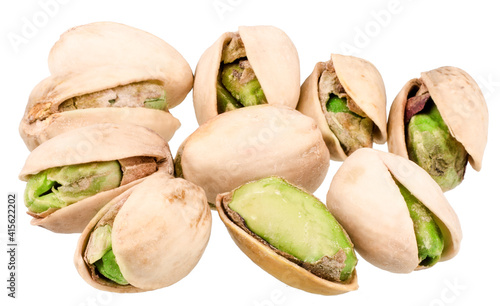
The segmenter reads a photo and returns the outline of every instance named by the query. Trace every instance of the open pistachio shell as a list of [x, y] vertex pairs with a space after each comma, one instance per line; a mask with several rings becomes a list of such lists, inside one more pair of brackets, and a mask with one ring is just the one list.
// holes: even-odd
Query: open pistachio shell
[[288, 285], [312, 293], [326, 295], [332, 295], [341, 294], [358, 289], [357, 277], [356, 270], [354, 269], [349, 280], [345, 282], [336, 282], [327, 280], [316, 275], [286, 258], [280, 255], [270, 247], [248, 233], [229, 218], [223, 207], [224, 203], [228, 202], [233, 198], [234, 190], [232, 191], [217, 195], [216, 206], [217, 210], [231, 237], [240, 249], [255, 263], [267, 272]]
[[[332, 54], [330, 58], [340, 82], [346, 93], [374, 124], [373, 129], [373, 139], [376, 143], [381, 144], [385, 143], [387, 139], [386, 126], [386, 96], [384, 83], [380, 74], [373, 64], [363, 59], [351, 56], [347, 56], [336, 54]], [[348, 157], [342, 148], [338, 139], [329, 127], [319, 99], [319, 90], [318, 86], [320, 77], [322, 73], [326, 68], [327, 63], [323, 62], [319, 62], [315, 66], [313, 71], [303, 84], [301, 88], [301, 95], [297, 106], [297, 110], [314, 119], [315, 119], [322, 133], [325, 142], [329, 148], [331, 159], [339, 161], [345, 160]]]
[[[286, 34], [281, 30], [272, 26], [240, 26], [238, 32], [244, 44], [247, 57], [263, 90], [269, 104], [284, 105], [295, 108], [299, 99], [300, 89], [299, 59], [295, 46]], [[214, 44], [203, 53], [196, 67], [193, 96], [194, 108], [199, 125], [218, 115], [217, 106], [217, 94], [216, 85], [221, 63], [222, 51], [225, 44], [230, 41], [233, 33], [227, 32], [222, 35]]]
[[482, 160], [487, 140], [488, 128], [488, 112], [485, 100], [477, 83], [464, 71], [458, 68], [447, 66], [421, 73], [421, 79], [412, 79], [406, 83], [395, 99], [391, 107], [388, 124], [388, 143], [389, 151], [404, 157], [408, 159], [408, 153], [406, 143], [404, 118], [406, 105], [410, 92], [417, 90], [422, 84], [426, 86], [432, 99], [453, 137], [462, 144], [469, 155], [468, 160], [472, 167], [477, 171], [481, 170]]
[[[51, 75], [38, 84], [31, 93], [25, 113], [19, 128], [20, 133], [30, 151], [44, 141], [71, 129], [103, 122], [138, 124], [154, 130], [168, 141], [180, 125], [179, 121], [166, 110], [148, 109], [141, 107], [106, 107], [79, 109], [71, 111], [59, 111], [59, 106], [68, 99], [121, 86], [145, 81], [157, 84], [164, 89], [167, 108], [172, 108], [183, 100], [192, 87], [193, 77], [190, 67], [183, 57], [173, 48], [162, 40], [146, 32], [121, 24], [109, 22], [99, 22], [77, 27], [65, 32], [51, 50], [49, 57], [49, 67]], [[35, 120], [34, 114], [42, 112], [48, 114], [41, 120]]]
[[[85, 281], [97, 289], [114, 292], [140, 292], [152, 290], [172, 285], [184, 277], [195, 267], [202, 255], [208, 242], [211, 229], [211, 214], [203, 189], [183, 179], [174, 179], [165, 172], [154, 173], [140, 184], [130, 189], [104, 206], [86, 227], [80, 236], [74, 258], [75, 265], [79, 273]], [[129, 285], [120, 285], [102, 277], [98, 278], [92, 277], [92, 272], [85, 258], [85, 254], [91, 233], [98, 222], [113, 205], [123, 200], [124, 202], [113, 221], [111, 236], [111, 244], [120, 270]]]
[[[34, 150], [29, 155], [19, 176], [20, 180], [27, 181], [33, 175], [47, 169], [70, 165], [83, 164], [93, 162], [117, 160], [141, 156], [154, 158], [158, 165], [157, 172], [162, 171], [173, 176], [173, 161], [168, 145], [163, 138], [147, 128], [132, 125], [103, 123], [74, 130], [60, 135], [45, 142]], [[113, 189], [101, 192], [48, 214], [32, 219], [31, 224], [40, 226], [55, 232], [66, 233], [81, 232], [99, 209], [112, 199], [145, 179], [140, 178]]]
[[369, 262], [382, 269], [398, 273], [408, 273], [425, 267], [419, 266], [417, 243], [412, 220], [405, 201], [394, 179], [409, 190], [431, 213], [443, 236], [444, 246], [440, 261], [448, 260], [455, 256], [458, 252], [462, 235], [460, 224], [457, 216], [444, 196], [439, 186], [425, 171], [409, 160], [393, 154], [365, 148], [358, 150], [345, 160], [334, 177], [327, 195], [327, 204], [328, 208], [347, 232], [354, 244], [356, 251]]
[[260, 105], [238, 109], [222, 114], [212, 119], [201, 126], [184, 141], [176, 156], [176, 174], [196, 184], [205, 190], [209, 203], [215, 203], [217, 194], [229, 191], [247, 182], [270, 176], [279, 176], [296, 185], [310, 192], [314, 192], [320, 185], [325, 178], [329, 165], [329, 154], [325, 144], [314, 120], [292, 109], [282, 106]]

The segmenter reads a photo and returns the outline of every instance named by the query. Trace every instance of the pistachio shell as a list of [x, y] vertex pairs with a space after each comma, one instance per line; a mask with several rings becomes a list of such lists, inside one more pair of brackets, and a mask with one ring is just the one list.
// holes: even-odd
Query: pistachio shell
[[[101, 161], [117, 160], [137, 156], [147, 156], [154, 157], [160, 163], [157, 172], [164, 172], [173, 175], [173, 161], [168, 145], [159, 135], [144, 127], [122, 124], [99, 124], [71, 131], [48, 140], [38, 147], [29, 155], [19, 176], [20, 180], [27, 181], [33, 175], [47, 169], [69, 165]], [[97, 194], [58, 210], [42, 218], [34, 218], [31, 223], [48, 229], [55, 232], [68, 233], [81, 232], [88, 222], [102, 206], [115, 197], [143, 180], [139, 179], [122, 186]]]
[[483, 155], [487, 140], [488, 128], [488, 112], [485, 100], [477, 83], [464, 71], [458, 68], [447, 66], [421, 73], [421, 79], [413, 79], [407, 82], [397, 96], [392, 104], [389, 116], [388, 131], [389, 137], [388, 141], [389, 151], [404, 157], [408, 158], [405, 135], [404, 114], [409, 93], [414, 89], [420, 87], [421, 84], [425, 84], [434, 102], [453, 137], [462, 144], [469, 155], [469, 162], [473, 168], [478, 171], [481, 169]]
[[[211, 225], [211, 214], [203, 190], [197, 186], [182, 179], [174, 179], [165, 173], [156, 173], [147, 178], [140, 184], [108, 203], [90, 222], [80, 236], [74, 258], [76, 268], [85, 281], [97, 289], [114, 292], [141, 292], [169, 286], [186, 276], [194, 267], [201, 257], [209, 240]], [[125, 199], [124, 203], [113, 221], [112, 236], [112, 246], [117, 262], [124, 277], [130, 284], [125, 286], [115, 284], [104, 279], [94, 280], [84, 258], [85, 252], [89, 237], [96, 224], [112, 205]]]
[[[247, 57], [257, 77], [269, 104], [289, 106], [294, 109], [299, 99], [300, 89], [299, 61], [297, 52], [295, 47], [287, 35], [281, 30], [272, 26], [241, 26], [238, 31], [245, 46]], [[193, 96], [194, 108], [199, 125], [218, 115], [217, 109], [216, 86], [221, 60], [223, 46], [231, 39], [233, 33], [227, 32], [222, 35], [214, 44], [203, 53], [196, 67]]]
[[[369, 61], [355, 57], [336, 54], [332, 54], [331, 59], [340, 82], [345, 91], [353, 100], [356, 104], [374, 123], [373, 139], [376, 143], [381, 144], [385, 143], [387, 139], [386, 126], [386, 100], [385, 87], [381, 76], [377, 69]], [[329, 148], [331, 159], [339, 161], [345, 160], [347, 156], [340, 145], [339, 141], [329, 127], [321, 106], [319, 99], [318, 83], [321, 75], [326, 67], [326, 63], [320, 62], [315, 65], [313, 71], [303, 84], [301, 88], [301, 93], [297, 109], [301, 112], [315, 119], [321, 131], [326, 144]]]
[[[161, 85], [166, 90], [168, 107], [172, 108], [183, 100], [192, 87], [193, 77], [189, 66], [182, 56], [164, 41], [146, 32], [116, 23], [103, 22], [81, 26], [64, 33], [52, 49], [49, 58], [49, 68], [52, 75], [40, 82], [32, 91], [19, 130], [23, 139], [30, 150], [49, 138], [71, 129], [102, 122], [130, 123], [145, 126], [155, 130], [168, 141], [180, 124], [168, 111], [137, 108], [111, 108], [81, 109], [68, 112], [58, 112], [59, 105], [70, 98], [137, 82], [152, 81]], [[32, 109], [42, 105], [54, 113], [44, 120], [32, 122], [29, 114]], [[120, 46], [120, 52], [116, 52], [116, 46]], [[129, 43], [134, 39], [134, 44]]]
[[327, 195], [327, 206], [348, 233], [355, 246], [356, 251], [364, 258], [379, 268], [398, 273], [408, 273], [420, 268], [419, 264], [417, 244], [412, 221], [406, 203], [397, 186], [392, 176], [404, 186], [424, 205], [429, 209], [441, 231], [445, 244], [440, 261], [449, 260], [457, 254], [462, 236], [460, 224], [457, 216], [445, 198], [439, 186], [425, 171], [412, 162], [394, 154], [382, 152], [372, 149], [363, 148], [352, 154], [342, 165], [334, 177]]
[[185, 140], [180, 150], [182, 158], [178, 155], [175, 159], [180, 162], [184, 178], [200, 186], [205, 190], [209, 202], [214, 203], [217, 194], [229, 191], [247, 182], [274, 175], [282, 177], [291, 183], [312, 192], [318, 188], [326, 175], [329, 165], [329, 153], [314, 120], [292, 109], [282, 106], [260, 105], [238, 109], [222, 114], [212, 119], [201, 126]]
[[346, 283], [338, 283], [326, 280], [317, 276], [300, 266], [281, 256], [269, 247], [260, 242], [237, 225], [227, 216], [222, 207], [223, 201], [230, 199], [234, 191], [217, 195], [216, 208], [231, 237], [240, 249], [255, 263], [267, 272], [288, 285], [311, 293], [327, 295], [334, 295], [356, 290], [358, 287], [356, 270], [353, 271], [351, 279]]

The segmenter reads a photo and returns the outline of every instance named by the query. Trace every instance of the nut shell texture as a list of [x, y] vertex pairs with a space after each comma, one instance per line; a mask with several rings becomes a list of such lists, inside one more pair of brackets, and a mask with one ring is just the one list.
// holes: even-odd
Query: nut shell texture
[[373, 149], [360, 149], [351, 155], [342, 165], [334, 177], [327, 195], [327, 207], [346, 230], [354, 244], [357, 252], [365, 259], [381, 269], [399, 273], [408, 273], [424, 267], [419, 267], [417, 244], [412, 221], [406, 203], [397, 186], [392, 176], [404, 186], [429, 209], [441, 231], [445, 243], [441, 261], [447, 260], [455, 256], [458, 252], [462, 235], [460, 224], [457, 216], [445, 198], [439, 186], [425, 171], [412, 162], [394, 154], [381, 152]]
[[315, 191], [323, 181], [329, 166], [329, 154], [320, 132], [313, 120], [290, 108], [281, 106], [261, 105], [235, 110], [219, 115], [198, 128], [194, 133], [187, 138], [183, 145], [181, 162], [183, 177], [202, 187], [207, 194], [207, 198], [210, 203], [214, 203], [217, 194], [229, 191], [247, 182], [274, 175], [282, 177], [291, 183], [311, 192]]

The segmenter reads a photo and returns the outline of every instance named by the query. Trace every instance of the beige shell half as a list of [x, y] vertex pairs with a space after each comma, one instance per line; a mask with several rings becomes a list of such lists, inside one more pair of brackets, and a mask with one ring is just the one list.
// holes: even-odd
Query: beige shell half
[[357, 275], [354, 269], [352, 277], [348, 283], [338, 283], [326, 280], [317, 276], [282, 256], [278, 254], [269, 247], [260, 242], [237, 225], [227, 216], [222, 207], [222, 202], [227, 198], [232, 196], [233, 191], [217, 195], [216, 208], [231, 237], [240, 249], [256, 264], [276, 278], [290, 286], [312, 293], [326, 295], [334, 295], [344, 293], [358, 289]]
[[407, 82], [394, 100], [390, 110], [388, 126], [388, 143], [389, 151], [404, 157], [408, 158], [405, 133], [404, 115], [409, 92], [420, 87], [422, 83], [426, 86], [431, 97], [454, 138], [462, 144], [469, 155], [468, 161], [477, 172], [481, 169], [483, 156], [487, 141], [488, 127], [488, 111], [484, 97], [479, 87], [470, 75], [458, 68], [447, 66], [421, 73], [421, 79], [413, 79]]
[[[99, 124], [71, 131], [60, 135], [45, 142], [34, 150], [29, 155], [19, 176], [20, 180], [27, 181], [33, 175], [50, 168], [100, 161], [116, 160], [136, 156], [146, 156], [155, 157], [157, 161], [162, 161], [157, 171], [165, 172], [173, 176], [173, 160], [168, 145], [163, 138], [152, 131], [143, 127], [123, 124]], [[40, 226], [57, 233], [74, 233], [81, 232], [97, 211], [112, 199], [143, 180], [143, 178], [127, 184], [95, 195], [57, 210], [45, 217], [32, 219], [31, 224]]]
[[[162, 40], [146, 32], [125, 25], [109, 22], [100, 22], [77, 27], [64, 33], [52, 49], [49, 56], [49, 68], [52, 75], [40, 82], [33, 90], [29, 98], [25, 113], [19, 127], [19, 131], [28, 148], [32, 150], [41, 143], [59, 134], [75, 128], [103, 122], [114, 123], [127, 123], [141, 125], [152, 129], [169, 141], [180, 125], [179, 121], [167, 111], [138, 108], [100, 108], [58, 112], [59, 105], [67, 99], [115, 87], [143, 81], [159, 82], [166, 91], [168, 107], [171, 108], [180, 103], [192, 88], [193, 78], [192, 72], [187, 62], [176, 50]], [[47, 118], [30, 123], [29, 113], [31, 109], [41, 105], [50, 109], [53, 114]]]
[[[300, 90], [300, 70], [297, 50], [288, 36], [281, 30], [272, 26], [240, 26], [238, 31], [244, 44], [247, 57], [263, 90], [269, 104], [288, 106], [295, 109], [299, 98]], [[233, 33], [227, 32], [222, 35], [214, 44], [203, 53], [196, 67], [193, 94], [193, 101], [196, 115], [199, 125], [218, 115], [216, 85], [221, 63], [222, 50], [225, 43], [229, 42]]]
[[445, 246], [442, 254], [441, 261], [450, 259], [457, 254], [462, 237], [461, 227], [457, 216], [444, 196], [439, 186], [425, 171], [409, 160], [391, 153], [387, 153], [371, 149], [363, 148], [353, 153], [342, 165], [334, 176], [327, 195], [327, 207], [346, 230], [354, 245], [357, 252], [365, 259], [374, 265], [382, 269], [398, 273], [407, 273], [423, 268], [419, 266], [417, 243], [411, 218], [406, 203], [397, 186], [392, 176], [404, 186], [430, 210], [443, 235]]
[[[143, 182], [112, 201], [103, 208], [99, 212], [90, 222], [80, 236], [74, 258], [75, 265], [79, 273], [85, 281], [97, 289], [114, 292], [140, 292], [152, 290], [172, 285], [184, 277], [195, 267], [202, 255], [209, 240], [211, 228], [211, 214], [203, 189], [183, 179], [174, 179], [165, 173], [156, 173], [147, 178]], [[106, 280], [97, 281], [92, 279], [90, 270], [84, 259], [85, 250], [91, 233], [97, 223], [113, 204], [126, 198], [125, 202], [118, 212], [114, 220], [112, 231], [112, 246], [117, 262], [124, 277], [130, 284], [125, 286], [115, 284]]]
[[[374, 125], [373, 138], [376, 143], [381, 144], [385, 143], [387, 139], [386, 126], [386, 96], [384, 83], [380, 74], [373, 64], [363, 59], [351, 56], [347, 56], [336, 54], [332, 54], [331, 59], [340, 82], [346, 92], [353, 100], [360, 109], [373, 121]], [[319, 62], [315, 66], [313, 71], [310, 76], [306, 79], [301, 88], [301, 92], [297, 110], [314, 119], [315, 119], [322, 133], [325, 142], [330, 152], [331, 160], [342, 161], [348, 158], [341, 146], [339, 141], [328, 125], [319, 100], [319, 92], [318, 85], [320, 77], [326, 66], [325, 62]]]
[[315, 121], [295, 110], [282, 106], [260, 105], [238, 109], [225, 113], [213, 118], [201, 126], [186, 139], [181, 150], [182, 154], [180, 161], [184, 178], [200, 186], [205, 190], [209, 202], [214, 204], [217, 194], [229, 191], [247, 182], [274, 175], [282, 177], [291, 183], [305, 189], [310, 192], [314, 192], [324, 180], [329, 166], [329, 154]]

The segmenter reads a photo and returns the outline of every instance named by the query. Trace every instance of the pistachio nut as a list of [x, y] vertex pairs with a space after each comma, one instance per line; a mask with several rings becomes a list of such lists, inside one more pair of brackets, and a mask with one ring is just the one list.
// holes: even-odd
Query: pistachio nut
[[338, 294], [357, 289], [357, 279], [355, 269], [357, 261], [351, 241], [343, 229], [323, 204], [312, 195], [278, 177], [271, 177], [247, 183], [230, 192], [218, 195], [216, 204], [219, 215], [226, 226], [231, 236], [241, 250], [253, 261], [262, 268], [280, 280], [291, 286], [313, 293], [328, 295]]
[[322, 133], [325, 142], [329, 148], [331, 159], [339, 161], [344, 160], [357, 149], [365, 147], [372, 147], [373, 141], [379, 144], [385, 143], [387, 138], [386, 127], [386, 96], [384, 84], [380, 74], [373, 64], [361, 58], [336, 54], [332, 54], [330, 60], [326, 62], [320, 62], [316, 64], [312, 73], [303, 84], [297, 110], [315, 119]]
[[240, 26], [237, 33], [226, 32], [209, 48], [202, 55], [196, 67], [194, 84], [193, 99], [196, 116], [200, 125], [219, 114], [242, 107], [263, 104], [283, 105], [295, 108], [299, 98], [300, 85], [299, 64], [298, 54], [294, 45], [286, 34], [281, 30], [272, 26]]
[[187, 62], [175, 49], [159, 38], [141, 30], [113, 22], [98, 22], [77, 27], [63, 33], [50, 52], [48, 64], [51, 75], [39, 83], [32, 91], [22, 120], [19, 127], [20, 133], [28, 149], [32, 150], [41, 143], [57, 135], [72, 129], [99, 123], [127, 123], [140, 125], [152, 129], [168, 141], [181, 124], [167, 111], [181, 102], [192, 88], [193, 77], [192, 72]]
[[389, 151], [409, 159], [415, 162], [429, 173], [434, 180], [440, 185], [443, 191], [452, 189], [462, 182], [468, 161], [477, 172], [481, 169], [482, 160], [487, 140], [488, 126], [488, 112], [485, 100], [477, 83], [464, 71], [455, 67], [442, 67], [421, 73], [421, 78], [408, 81], [395, 99], [390, 110], [388, 126], [388, 143]]
[[162, 137], [147, 128], [125, 124], [114, 124], [104, 123], [73, 130], [59, 135], [45, 142], [31, 152], [19, 176], [20, 179], [27, 182], [25, 192], [25, 203], [28, 209], [28, 214], [33, 217], [31, 224], [41, 226], [55, 232], [69, 233], [81, 232], [94, 215], [110, 200], [140, 182], [146, 177], [156, 172], [163, 171], [173, 175], [173, 160], [167, 143]]
[[150, 176], [143, 181], [112, 200], [100, 210], [85, 228], [80, 237], [74, 257], [75, 266], [84, 280], [97, 289], [114, 292], [139, 292], [153, 290], [172, 285], [187, 275], [195, 266], [201, 257], [209, 240], [211, 228], [211, 214], [203, 189], [183, 179], [176, 179], [164, 172], [159, 172]]
[[329, 165], [329, 153], [314, 120], [297, 111], [283, 106], [259, 105], [225, 113], [213, 118], [201, 126], [185, 140], [179, 149], [175, 161], [176, 176], [185, 178], [201, 187], [205, 190], [209, 203], [214, 203], [217, 194], [229, 191], [247, 182], [270, 176], [279, 176], [300, 187], [311, 192], [315, 191], [325, 178]]
[[379, 268], [398, 273], [407, 273], [420, 269], [429, 268], [438, 262], [450, 259], [457, 254], [462, 237], [461, 227], [457, 216], [446, 199], [437, 183], [420, 167], [407, 159], [390, 153], [364, 148], [357, 151], [347, 158], [333, 178], [327, 196], [327, 206], [350, 236], [357, 252], [365, 259]]

